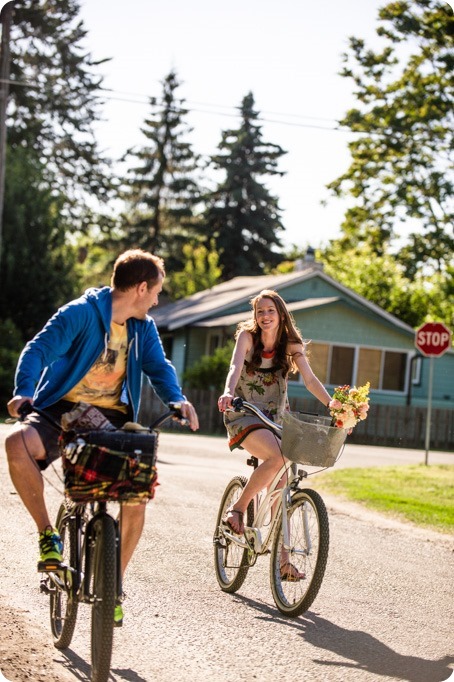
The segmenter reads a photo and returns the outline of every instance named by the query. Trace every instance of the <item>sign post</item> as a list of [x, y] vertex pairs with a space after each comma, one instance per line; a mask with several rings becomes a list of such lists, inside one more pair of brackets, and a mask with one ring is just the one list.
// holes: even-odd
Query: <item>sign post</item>
[[428, 465], [428, 456], [430, 445], [431, 412], [433, 387], [433, 363], [434, 357], [439, 357], [445, 353], [451, 346], [451, 331], [445, 324], [438, 322], [427, 322], [416, 330], [415, 343], [415, 347], [425, 356], [430, 358], [429, 373], [428, 396], [426, 424], [425, 439], [425, 464]]

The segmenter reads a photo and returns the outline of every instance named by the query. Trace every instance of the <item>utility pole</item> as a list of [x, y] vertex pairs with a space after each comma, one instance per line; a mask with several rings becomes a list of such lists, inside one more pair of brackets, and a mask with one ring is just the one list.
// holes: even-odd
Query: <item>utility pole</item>
[[1, 268], [2, 252], [3, 214], [5, 182], [6, 150], [6, 139], [7, 133], [6, 118], [6, 114], [9, 90], [10, 66], [10, 36], [12, 20], [14, 8], [14, 0], [4, 4], [0, 14], [0, 20], [2, 31], [1, 37], [0, 60], [0, 266]]

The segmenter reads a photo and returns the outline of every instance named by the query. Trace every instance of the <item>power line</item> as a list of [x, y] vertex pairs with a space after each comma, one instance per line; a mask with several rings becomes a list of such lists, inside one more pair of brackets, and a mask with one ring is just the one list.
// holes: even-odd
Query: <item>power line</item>
[[[298, 114], [262, 111], [257, 118], [257, 122], [268, 123], [300, 128], [311, 129], [333, 132], [353, 133], [350, 129], [340, 127], [334, 119]], [[174, 113], [185, 111], [232, 118], [239, 118], [238, 107], [198, 102], [194, 102], [190, 100], [184, 100], [181, 109], [173, 108]], [[138, 93], [131, 93], [101, 88], [102, 95], [95, 96], [99, 99], [159, 107], [163, 105], [163, 101], [159, 98]], [[268, 118], [266, 114], [297, 119], [336, 123], [336, 126], [326, 126], [310, 123], [278, 119]], [[26, 81], [0, 80], [0, 83], [38, 89], [44, 87]], [[200, 108], [197, 107], [212, 107], [212, 110]], [[128, 95], [128, 97], [118, 97], [122, 94]], [[198, 104], [195, 108], [192, 104]], [[153, 111], [149, 115], [154, 116]]]

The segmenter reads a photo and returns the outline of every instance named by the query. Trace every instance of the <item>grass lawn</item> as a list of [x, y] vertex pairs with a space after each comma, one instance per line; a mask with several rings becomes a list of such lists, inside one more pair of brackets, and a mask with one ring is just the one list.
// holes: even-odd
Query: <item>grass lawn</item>
[[405, 466], [341, 469], [325, 473], [320, 478], [321, 487], [332, 493], [336, 494], [353, 501], [365, 504], [369, 508], [405, 519], [419, 525], [448, 533], [454, 531], [454, 465], [412, 465]]

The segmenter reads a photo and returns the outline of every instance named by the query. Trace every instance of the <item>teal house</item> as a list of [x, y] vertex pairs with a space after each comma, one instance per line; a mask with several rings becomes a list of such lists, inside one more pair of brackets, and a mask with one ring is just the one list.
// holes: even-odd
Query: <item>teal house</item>
[[[276, 289], [286, 302], [304, 339], [308, 341], [309, 360], [315, 373], [328, 390], [342, 384], [361, 385], [369, 380], [371, 387], [371, 403], [378, 405], [426, 407], [428, 398], [429, 370], [430, 360], [421, 356], [415, 347], [415, 330], [395, 317], [327, 275], [320, 264], [310, 261], [301, 263], [300, 269], [289, 274], [258, 276], [253, 277], [241, 276], [174, 303], [161, 306], [151, 312], [160, 332], [167, 355], [176, 367], [181, 383], [184, 372], [202, 356], [212, 354], [215, 349], [233, 338], [237, 324], [250, 315], [250, 299], [264, 289]], [[433, 378], [432, 407], [444, 410], [454, 410], [454, 352], [451, 348], [441, 357], [433, 360]], [[295, 377], [289, 379], [289, 398], [306, 398], [310, 397], [300, 377]]]

